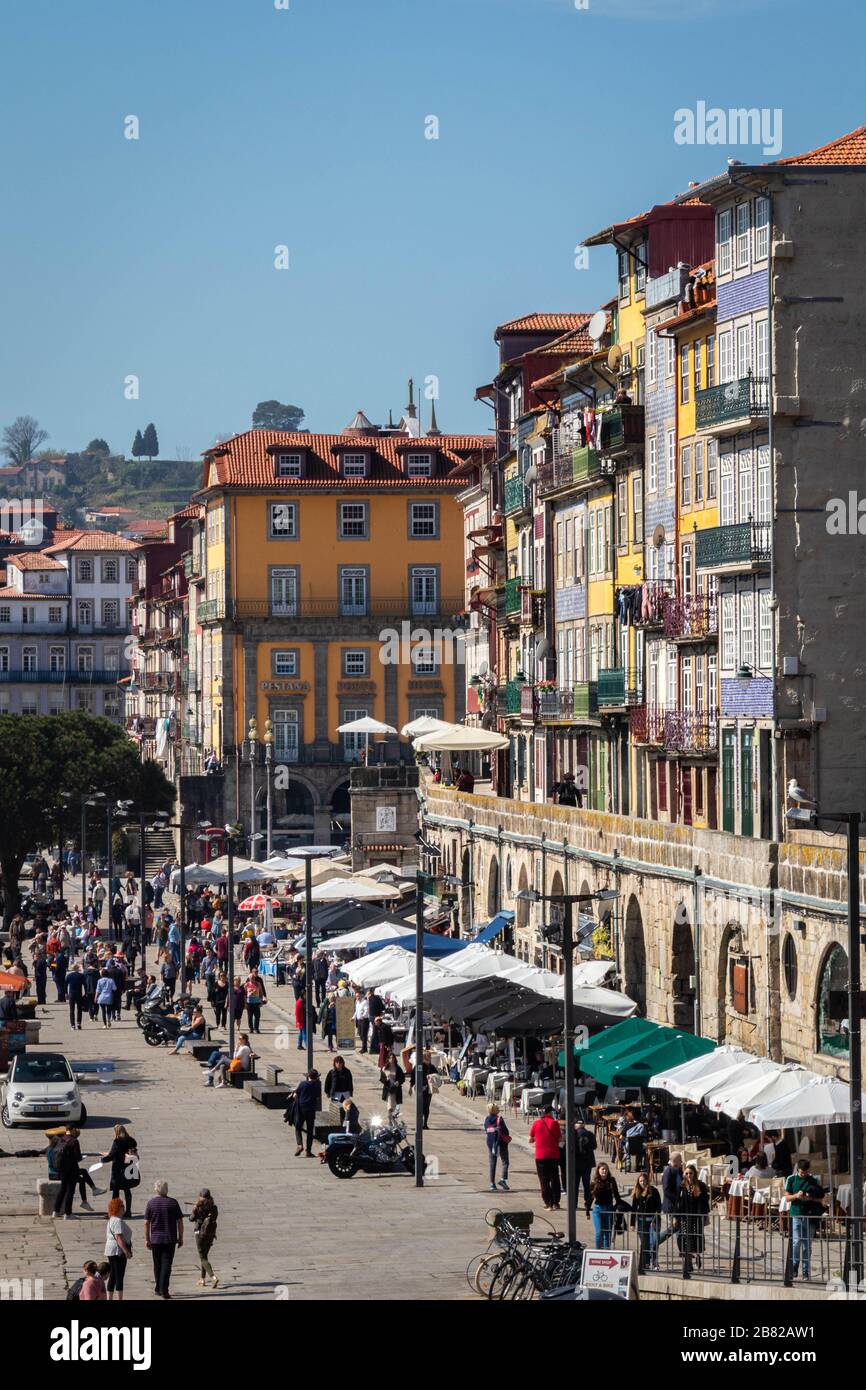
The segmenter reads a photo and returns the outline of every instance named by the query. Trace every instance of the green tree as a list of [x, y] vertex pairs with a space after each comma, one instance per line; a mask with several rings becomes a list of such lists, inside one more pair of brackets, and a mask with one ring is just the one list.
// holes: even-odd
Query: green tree
[[42, 428], [34, 417], [27, 415], [17, 417], [10, 426], [4, 427], [2, 435], [2, 451], [10, 460], [12, 466], [21, 466], [29, 462], [38, 448], [49, 436], [47, 431]]
[[145, 452], [143, 439], [141, 431], [137, 430], [132, 446], [131, 452], [133, 457], [138, 459], [144, 456]]
[[[76, 833], [80, 794], [94, 789], [105, 792], [107, 800], [132, 799], [142, 811], [172, 810], [175, 789], [155, 763], [142, 763], [134, 746], [121, 728], [105, 718], [76, 711], [48, 716], [0, 715], [0, 766], [3, 770], [3, 793], [0, 797], [0, 871], [3, 887], [3, 913], [6, 924], [20, 904], [18, 882], [26, 853], [53, 840], [56, 826], [62, 821], [66, 834]], [[69, 804], [60, 796], [64, 790], [73, 794]]]
[[286, 405], [274, 400], [260, 402], [255, 408], [252, 418], [253, 428], [262, 429], [296, 432], [299, 430], [305, 413], [302, 408], [292, 405]]
[[154, 423], [149, 423], [145, 429], [142, 441], [144, 455], [150, 460], [157, 457], [159, 453], [159, 446], [157, 433]]
[[97, 437], [89, 442], [84, 451], [85, 454], [96, 454], [109, 456], [111, 452], [109, 444], [103, 438]]

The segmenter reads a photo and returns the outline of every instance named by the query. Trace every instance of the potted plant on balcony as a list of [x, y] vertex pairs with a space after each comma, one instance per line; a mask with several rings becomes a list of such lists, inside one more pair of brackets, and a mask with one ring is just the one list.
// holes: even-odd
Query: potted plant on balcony
[[556, 681], [552, 679], [545, 679], [536, 683], [536, 689], [540, 692], [554, 692], [557, 690], [558, 686]]

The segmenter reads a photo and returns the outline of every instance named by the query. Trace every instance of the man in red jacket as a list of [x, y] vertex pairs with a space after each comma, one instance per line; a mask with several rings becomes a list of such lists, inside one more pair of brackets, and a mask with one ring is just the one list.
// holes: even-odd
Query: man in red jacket
[[559, 1210], [561, 1193], [559, 1171], [560, 1149], [562, 1142], [560, 1123], [553, 1117], [552, 1107], [546, 1106], [543, 1110], [541, 1116], [533, 1122], [528, 1135], [529, 1140], [535, 1147], [535, 1161], [545, 1210]]

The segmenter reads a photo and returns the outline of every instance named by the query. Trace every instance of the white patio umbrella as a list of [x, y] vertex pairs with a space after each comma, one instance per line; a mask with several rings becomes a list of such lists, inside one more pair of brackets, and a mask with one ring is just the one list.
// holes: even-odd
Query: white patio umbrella
[[396, 728], [376, 720], [369, 716], [364, 717], [337, 726], [337, 733], [353, 733], [365, 735], [365, 748], [368, 752], [370, 734], [397, 734]]
[[[193, 863], [184, 867], [184, 876], [186, 885], [213, 885], [222, 881], [219, 874], [213, 872], [208, 864]], [[174, 870], [171, 876], [171, 891], [178, 891], [180, 876], [179, 870]]]
[[715, 1082], [721, 1084], [738, 1069], [758, 1060], [745, 1050], [733, 1045], [722, 1045], [713, 1051], [663, 1072], [653, 1074], [648, 1083], [648, 1089], [662, 1089], [680, 1101], [700, 1102], [708, 1087]]
[[269, 858], [261, 862], [262, 869], [267, 870], [269, 875], [274, 876], [281, 872], [292, 873], [298, 873], [303, 867], [303, 861], [278, 854], [272, 854]]
[[434, 751], [451, 752], [492, 751], [509, 747], [509, 739], [502, 735], [480, 728], [457, 725], [451, 729], [417, 738], [413, 741], [413, 748], [418, 752], [429, 752]]
[[[233, 856], [233, 878], [235, 884], [261, 881], [272, 876], [266, 871], [263, 872], [262, 864], [239, 856]], [[228, 880], [228, 856], [224, 855], [217, 859], [209, 861], [207, 868], [218, 876], [216, 881], [223, 883]]]
[[[848, 1123], [850, 1119], [850, 1086], [834, 1077], [814, 1075], [807, 1085], [771, 1101], [757, 1105], [749, 1113], [748, 1119], [766, 1129], [825, 1126], [830, 1190], [834, 1190], [830, 1142], [830, 1125], [834, 1123]], [[866, 1100], [866, 1095], [861, 1094], [861, 1109]]]
[[[382, 900], [402, 897], [401, 890], [385, 883], [350, 876], [330, 879], [313, 885], [310, 898], [314, 902], [328, 902]], [[296, 901], [305, 901], [307, 891], [301, 890], [296, 896]]]
[[415, 881], [415, 870], [404, 869], [389, 863], [385, 863], [363, 869], [363, 876], [370, 879], [389, 878], [406, 881]]
[[420, 716], [401, 727], [401, 736], [414, 739], [424, 736], [463, 727], [431, 716]]
[[342, 968], [352, 981], [365, 987], [379, 987], [406, 975], [407, 955], [405, 950], [396, 946], [389, 946], [346, 964]]
[[[750, 1062], [740, 1064], [730, 1075], [714, 1078], [704, 1082], [705, 1088], [703, 1098], [704, 1104], [716, 1113], [720, 1113], [726, 1098], [743, 1085], [754, 1084], [756, 1080], [767, 1082], [775, 1076], [779, 1069], [777, 1064], [765, 1058], [753, 1058]], [[732, 1113], [726, 1109], [724, 1113]]]
[[416, 936], [415, 928], [407, 927], [394, 923], [382, 922], [357, 929], [338, 936], [327, 938], [326, 945], [328, 949], [346, 950], [362, 948], [370, 943]]
[[746, 1114], [751, 1107], [760, 1104], [767, 1104], [807, 1085], [816, 1075], [800, 1065], [792, 1063], [774, 1067], [767, 1075], [761, 1075], [757, 1070], [735, 1085], [724, 1085], [712, 1095], [712, 1109], [735, 1118], [742, 1110]]

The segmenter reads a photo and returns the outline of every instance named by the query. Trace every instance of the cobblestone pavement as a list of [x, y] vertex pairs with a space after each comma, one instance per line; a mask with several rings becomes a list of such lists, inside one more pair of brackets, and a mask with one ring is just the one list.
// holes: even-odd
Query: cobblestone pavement
[[[83, 1032], [71, 1031], [66, 1007], [52, 1002], [36, 1012], [43, 1024], [39, 1046], [63, 1051], [72, 1060], [114, 1059], [117, 1079], [106, 1086], [88, 1080], [83, 1088], [89, 1116], [81, 1141], [89, 1163], [110, 1146], [112, 1125], [122, 1121], [139, 1142], [143, 1177], [133, 1201], [134, 1256], [127, 1273], [127, 1298], [152, 1297], [150, 1257], [144, 1246], [141, 1211], [156, 1179], [164, 1179], [187, 1212], [202, 1185], [210, 1187], [220, 1208], [218, 1237], [210, 1258], [222, 1284], [216, 1291], [200, 1291], [191, 1231], [175, 1262], [173, 1296], [244, 1299], [460, 1299], [473, 1297], [463, 1274], [469, 1262], [488, 1243], [484, 1215], [492, 1205], [543, 1213], [524, 1121], [512, 1119], [511, 1193], [496, 1197], [488, 1191], [482, 1101], [468, 1102], [448, 1086], [433, 1099], [427, 1153], [437, 1159], [439, 1176], [419, 1191], [410, 1176], [366, 1176], [340, 1182], [318, 1161], [294, 1157], [294, 1135], [278, 1112], [265, 1110], [240, 1091], [205, 1089], [199, 1067], [189, 1054], [147, 1047], [130, 1014], [108, 1031], [86, 1019]], [[42, 1279], [45, 1299], [61, 1299], [86, 1258], [102, 1258], [105, 1196], [94, 1200], [94, 1214], [78, 1213], [72, 1221], [36, 1217], [36, 1180], [47, 1175], [44, 1157], [17, 1156], [45, 1145], [40, 1128], [0, 1131], [0, 1175], [0, 1278]], [[287, 1081], [301, 1079], [303, 1061], [290, 1020], [294, 994], [285, 987], [273, 989], [254, 1048], [264, 1060], [283, 1064]], [[362, 1118], [382, 1110], [377, 1070], [368, 1057], [347, 1054]], [[317, 1039], [315, 1062], [325, 1076], [328, 1052]], [[414, 1115], [407, 1096], [404, 1114], [411, 1127]], [[578, 1235], [586, 1240], [588, 1228], [581, 1217]]]

